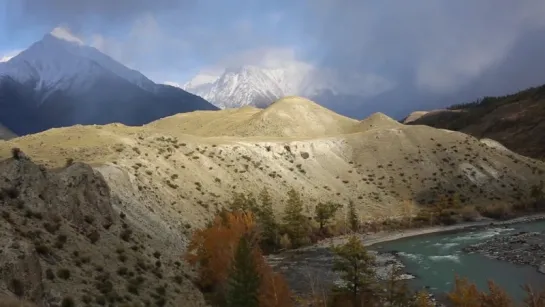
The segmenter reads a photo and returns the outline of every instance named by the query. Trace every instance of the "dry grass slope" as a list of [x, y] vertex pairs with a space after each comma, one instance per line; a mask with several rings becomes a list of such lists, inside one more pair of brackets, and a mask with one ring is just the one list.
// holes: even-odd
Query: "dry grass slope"
[[226, 136], [239, 137], [298, 138], [311, 138], [340, 135], [352, 131], [358, 122], [354, 120], [335, 113], [305, 98], [291, 96], [280, 99], [264, 110], [251, 107], [210, 112], [196, 112], [177, 115], [154, 122], [148, 126], [171, 131], [175, 127], [179, 132], [208, 137]]
[[145, 231], [159, 235], [174, 234], [184, 230], [184, 225], [201, 226], [231, 198], [233, 192], [258, 193], [264, 187], [268, 187], [276, 202], [278, 211], [282, 210], [286, 192], [292, 187], [302, 192], [310, 214], [318, 200], [345, 203], [350, 199], [357, 203], [362, 219], [402, 215], [407, 209], [400, 205], [405, 199], [422, 204], [434, 203], [439, 196], [459, 194], [465, 204], [510, 203], [522, 201], [528, 197], [530, 186], [542, 179], [545, 167], [543, 163], [491, 146], [465, 134], [421, 126], [402, 125], [382, 114], [376, 114], [360, 122], [340, 116], [303, 98], [287, 97], [262, 110], [253, 108], [182, 114], [166, 118], [142, 127], [128, 127], [117, 124], [102, 126], [79, 126], [57, 129], [0, 143], [0, 157], [7, 157], [11, 147], [19, 147], [35, 160], [51, 167], [62, 166], [68, 158], [89, 163], [105, 177], [115, 195], [121, 200], [123, 210], [137, 221]]

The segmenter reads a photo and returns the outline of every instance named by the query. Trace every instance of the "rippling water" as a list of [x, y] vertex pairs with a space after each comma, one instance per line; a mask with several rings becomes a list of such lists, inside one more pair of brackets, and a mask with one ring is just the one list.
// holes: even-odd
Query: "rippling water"
[[381, 251], [397, 251], [401, 259], [406, 266], [406, 271], [418, 277], [410, 281], [411, 285], [417, 288], [429, 286], [432, 292], [439, 294], [451, 291], [455, 275], [466, 277], [476, 284], [482, 290], [486, 290], [487, 280], [492, 279], [506, 290], [517, 300], [521, 300], [524, 295], [521, 284], [528, 283], [535, 287], [545, 288], [545, 275], [538, 272], [534, 267], [520, 266], [501, 261], [490, 259], [482, 255], [474, 254], [466, 254], [462, 252], [462, 248], [469, 245], [485, 241], [493, 237], [506, 235], [521, 231], [545, 231], [545, 221], [541, 221], [523, 224], [518, 224], [495, 228], [461, 232], [436, 234], [409, 238], [378, 244], [372, 248]]

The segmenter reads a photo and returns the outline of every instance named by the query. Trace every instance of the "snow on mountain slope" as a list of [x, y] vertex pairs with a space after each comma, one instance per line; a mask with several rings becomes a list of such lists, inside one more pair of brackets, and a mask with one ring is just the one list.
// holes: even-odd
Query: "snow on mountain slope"
[[44, 100], [50, 92], [58, 90], [73, 92], [83, 92], [91, 85], [93, 79], [105, 73], [112, 73], [148, 91], [153, 91], [156, 86], [153, 82], [139, 72], [126, 67], [94, 48], [83, 45], [81, 41], [65, 36], [59, 35], [55, 28], [51, 33], [44, 36], [42, 40], [35, 43], [15, 57], [4, 63], [0, 63], [0, 76], [8, 76], [23, 84], [31, 82], [35, 82], [35, 90], [45, 92]]
[[269, 67], [245, 66], [237, 68], [226, 69], [220, 76], [214, 76], [202, 74], [196, 76], [182, 87], [186, 90], [202, 97], [221, 108], [235, 108], [248, 105], [260, 107], [265, 107], [277, 99], [287, 96], [296, 95], [312, 98], [318, 97], [326, 92], [336, 95], [348, 95], [366, 97], [380, 93], [391, 88], [392, 84], [379, 76], [354, 74], [350, 75], [341, 75], [333, 70], [323, 69], [318, 69], [308, 64], [300, 62], [296, 62], [273, 68]]
[[0, 63], [0, 122], [17, 135], [31, 134], [53, 128], [80, 125], [119, 123], [136, 126], [142, 125], [166, 116], [199, 110], [216, 110], [217, 108], [202, 98], [189, 93], [179, 88], [155, 83], [139, 72], [128, 68], [92, 47], [85, 46], [81, 40], [72, 36], [69, 32], [56, 29], [25, 50], [5, 63]]
[[242, 66], [244, 67], [227, 69], [223, 74], [215, 79], [211, 76], [199, 75], [183, 86], [183, 89], [200, 96], [221, 108], [235, 108], [250, 105], [261, 107], [265, 107], [280, 97], [297, 94], [309, 68], [306, 67], [296, 66], [274, 69], [261, 68], [254, 66]]

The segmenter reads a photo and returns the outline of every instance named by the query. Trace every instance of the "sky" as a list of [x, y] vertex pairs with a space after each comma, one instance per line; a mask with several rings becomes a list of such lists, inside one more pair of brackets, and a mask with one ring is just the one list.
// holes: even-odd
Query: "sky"
[[[405, 104], [428, 97], [457, 97], [467, 99], [488, 94], [495, 95], [545, 83], [545, 17], [545, 1], [541, 0], [295, 0], [115, 0], [2, 0], [0, 4], [0, 61], [15, 55], [56, 27], [60, 27], [126, 65], [140, 71], [156, 82], [184, 83], [199, 73], [217, 73], [227, 68], [243, 65], [281, 66], [291, 62], [301, 62], [317, 67], [335, 70], [340, 77], [358, 75], [363, 78], [347, 78], [346, 82], [353, 80], [385, 80], [391, 85], [383, 90], [398, 93], [391, 98], [406, 100]], [[375, 86], [371, 83], [360, 85], [365, 89]], [[402, 104], [398, 100], [390, 104]]]

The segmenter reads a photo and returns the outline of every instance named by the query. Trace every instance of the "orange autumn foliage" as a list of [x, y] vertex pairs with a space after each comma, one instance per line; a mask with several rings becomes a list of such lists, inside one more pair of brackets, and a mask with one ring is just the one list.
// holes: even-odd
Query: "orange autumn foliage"
[[[448, 297], [455, 307], [514, 307], [515, 305], [504, 289], [500, 288], [497, 284], [492, 281], [488, 281], [488, 292], [479, 292], [475, 285], [471, 283], [466, 279], [461, 279], [456, 277], [454, 290], [448, 294]], [[525, 286], [527, 296], [526, 296], [523, 307], [545, 307], [545, 290], [539, 293], [535, 293], [529, 286]]]
[[461, 279], [456, 276], [454, 290], [450, 293], [448, 295], [449, 300], [457, 307], [480, 307], [480, 293], [475, 285], [471, 283], [466, 279]]
[[259, 298], [259, 307], [288, 307], [293, 306], [291, 291], [282, 275], [275, 273], [265, 260], [258, 244], [259, 237], [254, 216], [251, 212], [237, 211], [233, 212], [225, 212], [215, 218], [212, 224], [208, 227], [195, 232], [189, 245], [185, 258], [190, 264], [197, 268], [199, 275], [199, 283], [201, 287], [220, 291], [228, 279], [232, 263], [237, 246], [242, 236], [248, 236], [252, 245], [257, 269], [261, 280]]
[[188, 246], [187, 252], [185, 257], [189, 264], [197, 267], [199, 272], [199, 282], [201, 287], [205, 288], [224, 283], [227, 280], [233, 256], [241, 237], [246, 234], [254, 234], [256, 229], [253, 214], [241, 211], [239, 212], [229, 212], [215, 218], [211, 226], [204, 229], [198, 230], [194, 233], [191, 241]]
[[293, 306], [292, 295], [286, 281], [282, 275], [274, 272], [270, 266], [266, 263], [263, 257], [260, 257], [261, 261], [258, 265], [261, 278], [261, 283], [259, 297], [259, 307], [288, 307]]

